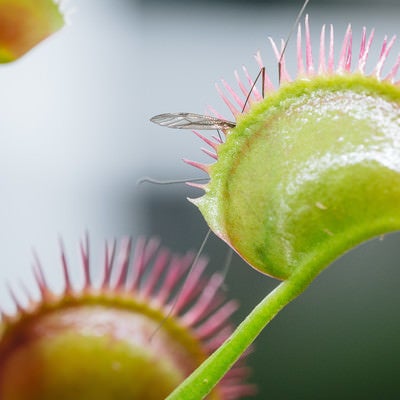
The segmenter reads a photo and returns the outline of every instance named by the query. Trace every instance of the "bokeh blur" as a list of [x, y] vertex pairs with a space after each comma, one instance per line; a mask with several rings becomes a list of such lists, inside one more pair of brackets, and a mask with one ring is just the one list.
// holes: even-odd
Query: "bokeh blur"
[[[77, 241], [88, 230], [91, 239], [93, 262], [99, 261], [103, 240], [126, 235], [159, 235], [175, 252], [198, 248], [207, 229], [198, 211], [185, 198], [199, 196], [202, 192], [184, 185], [157, 186], [136, 184], [139, 177], [148, 176], [159, 179], [199, 178], [199, 172], [181, 162], [182, 158], [207, 161], [200, 151], [201, 142], [189, 131], [175, 131], [161, 128], [148, 122], [151, 116], [163, 112], [186, 111], [204, 113], [210, 104], [229, 119], [229, 113], [214, 89], [214, 83], [222, 77], [234, 84], [233, 70], [245, 64], [255, 77], [258, 71], [252, 55], [260, 48], [271, 75], [277, 80], [277, 64], [266, 38], [286, 37], [303, 1], [223, 1], [69, 0], [69, 25], [16, 62], [0, 67], [0, 301], [1, 307], [13, 310], [6, 283], [18, 288], [19, 279], [32, 287], [32, 246], [40, 256], [49, 281], [56, 288], [61, 285], [57, 237], [63, 237], [72, 264], [77, 263]], [[324, 272], [301, 297], [279, 314], [257, 341], [250, 362], [255, 371], [251, 379], [260, 386], [257, 399], [397, 399], [400, 392], [398, 373], [400, 354], [399, 281], [400, 235], [392, 234], [365, 244], [345, 255]], [[352, 23], [355, 47], [359, 44], [362, 26], [376, 27], [376, 39], [371, 59], [376, 61], [384, 35], [399, 34], [400, 4], [396, 1], [361, 0], [357, 1], [313, 0], [308, 7], [314, 43], [317, 47], [320, 25], [333, 23], [339, 43], [348, 23]], [[227, 278], [227, 291], [242, 303], [236, 320], [241, 320], [258, 301], [279, 283], [256, 272], [235, 256]], [[222, 269], [226, 254], [226, 246], [214, 236], [206, 247], [213, 270]], [[293, 37], [287, 52], [290, 71], [295, 72]], [[397, 42], [391, 62], [400, 50]]]

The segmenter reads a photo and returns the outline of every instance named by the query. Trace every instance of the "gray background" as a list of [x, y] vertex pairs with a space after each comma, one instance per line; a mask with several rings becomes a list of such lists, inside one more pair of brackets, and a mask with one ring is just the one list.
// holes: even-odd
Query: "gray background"
[[[164, 130], [147, 122], [153, 114], [170, 111], [190, 111], [203, 113], [209, 104], [230, 117], [214, 88], [214, 82], [223, 77], [234, 84], [233, 71], [245, 63], [253, 76], [258, 72], [252, 56], [259, 48], [274, 80], [278, 69], [266, 37], [286, 37], [301, 2], [168, 1], [88, 0], [79, 2], [70, 0], [68, 9], [77, 9], [70, 15], [70, 25], [15, 63], [0, 67], [0, 237], [2, 262], [0, 269], [0, 305], [8, 310], [14, 309], [6, 288], [6, 282], [15, 287], [20, 279], [32, 286], [31, 247], [39, 253], [49, 280], [56, 289], [61, 285], [57, 238], [63, 236], [77, 280], [80, 276], [77, 267], [77, 242], [86, 229], [90, 232], [95, 267], [100, 259], [100, 248], [104, 239], [126, 235], [159, 234], [173, 250], [182, 251], [198, 247], [207, 228], [199, 213], [185, 198], [200, 196], [200, 191], [180, 185], [167, 187], [136, 186], [137, 179], [146, 174], [162, 180], [200, 176], [198, 172], [181, 162], [181, 158], [207, 160], [199, 150], [201, 143], [189, 132]], [[374, 240], [345, 255], [321, 275], [303, 295], [280, 314], [256, 342], [256, 349], [249, 360], [255, 370], [252, 380], [260, 386], [258, 399], [396, 399], [400, 388], [398, 372], [400, 320], [398, 316], [399, 292], [399, 235], [389, 235], [383, 240]], [[375, 59], [384, 34], [399, 33], [400, 4], [394, 1], [315, 1], [308, 8], [315, 45], [321, 23], [334, 23], [339, 43], [348, 22], [352, 22], [357, 46], [362, 26], [376, 27], [376, 40], [371, 59]], [[235, 256], [227, 281], [229, 295], [239, 299], [242, 305], [237, 317], [239, 321], [278, 282], [254, 272]], [[221, 269], [227, 248], [214, 237], [205, 250], [212, 260], [210, 269]], [[287, 53], [290, 64], [294, 62], [292, 41]], [[400, 51], [396, 43], [394, 54]]]

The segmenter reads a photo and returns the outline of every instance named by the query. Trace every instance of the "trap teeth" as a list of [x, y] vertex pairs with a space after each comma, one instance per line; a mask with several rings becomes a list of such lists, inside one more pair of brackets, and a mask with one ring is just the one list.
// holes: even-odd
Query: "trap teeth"
[[[221, 288], [222, 280], [218, 274], [206, 279], [204, 272], [207, 262], [202, 257], [198, 260], [181, 293], [179, 288], [194, 259], [193, 254], [173, 255], [159, 244], [158, 239], [139, 239], [133, 252], [131, 239], [123, 241], [119, 247], [115, 242], [105, 247], [99, 284], [94, 285], [89, 256], [89, 242], [87, 237], [80, 247], [83, 282], [80, 286], [72, 284], [71, 273], [64, 250], [60, 251], [65, 288], [58, 293], [52, 289], [37, 259], [34, 270], [40, 298], [26, 307], [11, 288], [10, 293], [16, 305], [16, 315], [3, 315], [0, 327], [0, 399], [5, 400], [57, 399], [62, 398], [82, 400], [95, 399], [163, 399], [212, 352], [225, 340], [232, 330], [229, 319], [236, 308], [236, 302], [226, 300]], [[218, 386], [218, 392], [238, 392], [234, 399], [252, 391], [252, 386], [245, 383], [246, 372], [239, 364]]]

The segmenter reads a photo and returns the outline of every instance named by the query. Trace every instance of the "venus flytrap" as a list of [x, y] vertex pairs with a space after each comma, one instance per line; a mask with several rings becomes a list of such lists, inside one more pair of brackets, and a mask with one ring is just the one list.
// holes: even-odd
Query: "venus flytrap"
[[[279, 89], [275, 89], [267, 75], [263, 81], [262, 93], [246, 86], [236, 73], [242, 97], [223, 81], [226, 94], [219, 89], [220, 94], [236, 119], [231, 126], [221, 126], [227, 140], [209, 139], [197, 133], [211, 148], [210, 155], [217, 161], [210, 165], [187, 161], [209, 174], [210, 180], [206, 185], [193, 184], [206, 192], [201, 198], [191, 200], [199, 209], [212, 230], [255, 269], [284, 281], [260, 303], [222, 346], [178, 388], [167, 399], [201, 399], [211, 390], [279, 310], [304, 291], [317, 275], [344, 252], [373, 237], [400, 229], [400, 87], [395, 77], [400, 64], [399, 56], [386, 76], [382, 76], [382, 69], [395, 40], [384, 38], [379, 58], [371, 75], [364, 72], [374, 33], [363, 30], [358, 55], [353, 54], [351, 26], [345, 33], [338, 62], [334, 63], [334, 34], [331, 26], [327, 49], [324, 26], [321, 31], [319, 62], [314, 66], [308, 21], [306, 16], [305, 31], [305, 58], [303, 62], [302, 37], [300, 25], [297, 37], [298, 74], [294, 81], [289, 77], [282, 58]], [[152, 121], [168, 127], [177, 123], [188, 126], [203, 122], [196, 114], [179, 113], [156, 116]], [[217, 114], [213, 125], [225, 123]], [[262, 58], [258, 53], [255, 60], [263, 67]], [[271, 41], [278, 59], [281, 53]], [[355, 68], [350, 63], [358, 56]]]
[[[10, 290], [17, 311], [11, 314], [0, 310], [0, 399], [5, 400], [43, 400], [66, 399], [89, 400], [162, 400], [192, 371], [225, 340], [232, 330], [229, 319], [237, 307], [236, 302], [226, 300], [220, 288], [223, 282], [222, 276], [215, 274], [208, 279], [203, 275], [207, 262], [203, 257], [197, 261], [195, 272], [188, 277], [185, 286], [180, 293], [178, 288], [194, 259], [193, 253], [182, 256], [171, 254], [154, 239], [149, 241], [139, 240], [132, 255], [130, 240], [123, 242], [117, 252], [116, 243], [106, 246], [101, 279], [96, 283], [92, 276], [88, 242], [81, 245], [83, 284], [72, 284], [71, 272], [63, 250], [61, 254], [64, 290], [57, 292], [48, 284], [40, 264], [36, 263], [34, 270], [40, 297], [35, 299], [29, 292], [23, 301]], [[209, 396], [210, 400], [235, 400], [254, 392], [254, 387], [244, 382], [248, 372], [242, 359]]]
[[0, 0], [0, 63], [5, 63], [13, 61], [19, 58], [43, 40], [63, 27], [64, 23], [64, 16], [60, 9], [60, 1], [50, 0]]

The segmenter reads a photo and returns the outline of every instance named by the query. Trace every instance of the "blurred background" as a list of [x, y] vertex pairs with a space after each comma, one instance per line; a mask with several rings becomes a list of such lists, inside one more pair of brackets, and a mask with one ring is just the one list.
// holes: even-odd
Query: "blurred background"
[[[69, 25], [14, 64], [0, 66], [0, 241], [1, 245], [0, 304], [9, 311], [13, 307], [5, 284], [17, 285], [19, 279], [32, 286], [32, 247], [39, 254], [48, 278], [56, 289], [62, 283], [58, 251], [58, 237], [62, 235], [72, 264], [78, 272], [77, 243], [87, 229], [90, 235], [94, 265], [99, 260], [104, 240], [127, 235], [159, 235], [174, 252], [199, 248], [207, 227], [200, 214], [185, 198], [201, 196], [201, 191], [182, 185], [164, 186], [136, 185], [142, 175], [162, 179], [196, 178], [202, 175], [180, 161], [183, 157], [199, 161], [209, 161], [200, 151], [201, 142], [189, 131], [166, 130], [150, 123], [148, 118], [162, 112], [187, 111], [204, 113], [210, 104], [230, 120], [230, 115], [216, 93], [213, 84], [222, 77], [234, 84], [233, 72], [245, 63], [254, 77], [259, 72], [252, 56], [259, 48], [275, 83], [277, 76], [277, 64], [266, 37], [286, 37], [303, 1], [209, 1], [69, 0], [67, 8], [72, 10]], [[251, 381], [259, 385], [258, 399], [397, 399], [400, 391], [398, 372], [400, 354], [399, 281], [400, 235], [394, 234], [367, 243], [345, 255], [324, 272], [301, 297], [281, 312], [257, 341], [249, 362], [254, 369]], [[376, 60], [384, 36], [399, 33], [400, 4], [396, 1], [314, 1], [308, 6], [314, 45], [318, 42], [319, 29], [323, 23], [334, 24], [337, 37], [340, 42], [349, 21], [353, 27], [355, 47], [359, 44], [361, 27], [377, 28], [372, 60]], [[237, 298], [242, 305], [236, 317], [239, 322], [278, 282], [255, 272], [235, 256], [227, 278], [229, 296]], [[214, 236], [205, 249], [211, 260], [210, 270], [222, 269], [226, 253], [226, 246]], [[289, 70], [295, 72], [293, 39], [287, 51]], [[400, 50], [397, 42], [391, 60]]]

